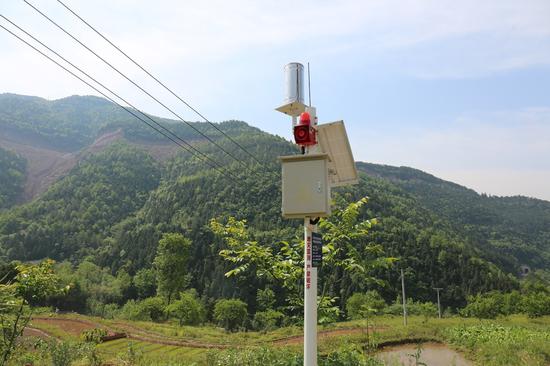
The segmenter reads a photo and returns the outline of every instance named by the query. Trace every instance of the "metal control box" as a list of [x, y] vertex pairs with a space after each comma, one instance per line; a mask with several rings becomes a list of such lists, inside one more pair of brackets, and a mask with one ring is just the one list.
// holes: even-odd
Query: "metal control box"
[[282, 214], [284, 218], [325, 217], [330, 215], [330, 189], [328, 175], [328, 154], [313, 154], [309, 155], [301, 155], [283, 156], [279, 158], [282, 163]]

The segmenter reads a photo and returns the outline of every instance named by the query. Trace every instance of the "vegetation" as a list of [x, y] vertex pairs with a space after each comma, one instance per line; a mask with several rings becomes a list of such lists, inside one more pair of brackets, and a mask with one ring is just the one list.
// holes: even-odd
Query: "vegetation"
[[394, 185], [404, 190], [418, 201], [418, 204], [434, 213], [462, 236], [465, 242], [472, 243], [483, 252], [484, 257], [509, 272], [516, 273], [520, 264], [526, 264], [535, 268], [548, 268], [550, 264], [550, 224], [550, 205], [545, 201], [520, 196], [512, 197], [497, 197], [484, 194], [480, 195], [470, 189], [442, 180], [418, 170], [406, 167], [395, 167], [365, 163], [358, 163], [358, 168], [372, 176], [383, 177]]
[[178, 319], [180, 325], [197, 325], [201, 323], [205, 320], [205, 312], [202, 303], [198, 300], [195, 292], [190, 291], [180, 293], [179, 299], [175, 301], [166, 308], [167, 313], [177, 319]]
[[349, 319], [360, 319], [364, 318], [366, 314], [372, 315], [376, 314], [380, 314], [386, 306], [386, 304], [384, 300], [376, 291], [372, 290], [365, 293], [355, 293], [349, 297], [346, 303], [346, 311]]
[[222, 326], [229, 331], [237, 330], [239, 327], [244, 329], [246, 326], [246, 321], [248, 316], [247, 309], [247, 304], [240, 300], [236, 299], [222, 299], [217, 301], [214, 310], [214, 319]]
[[546, 365], [550, 358], [550, 331], [546, 330], [530, 329], [519, 326], [505, 326], [492, 323], [468, 326], [461, 326], [452, 328], [448, 331], [449, 342], [465, 348], [472, 352], [476, 352], [476, 358], [484, 365]]
[[[460, 318], [455, 316], [427, 322], [420, 316], [411, 316], [407, 327], [403, 327], [401, 317], [387, 316], [372, 316], [373, 327], [370, 336], [378, 347], [399, 343], [420, 343], [420, 351], [424, 348], [423, 342], [442, 342], [459, 351], [477, 365], [505, 365], [510, 366], [537, 365], [546, 366], [550, 360], [549, 356], [548, 328], [550, 324], [550, 316], [534, 319], [517, 315], [493, 320], [483, 320]], [[96, 355], [108, 364], [120, 366], [129, 364], [132, 359], [135, 365], [195, 365], [252, 364], [279, 365], [293, 365], [294, 360], [301, 364], [301, 344], [285, 344], [272, 341], [294, 334], [301, 336], [300, 328], [288, 327], [266, 332], [236, 332], [228, 333], [221, 329], [207, 326], [181, 328], [177, 323], [156, 325], [144, 322], [127, 322], [128, 326], [153, 334], [166, 334], [172, 340], [192, 339], [195, 343], [212, 345], [221, 344], [230, 346], [228, 350], [161, 345], [144, 341], [121, 339], [100, 344], [95, 347]], [[324, 331], [336, 331], [333, 336], [326, 335], [320, 338], [319, 349], [319, 365], [380, 365], [374, 349], [367, 350], [362, 347], [367, 340], [363, 321], [359, 320], [320, 327]], [[16, 360], [42, 359], [42, 364], [48, 364], [50, 350], [39, 348], [39, 352], [17, 352]], [[74, 365], [87, 364], [91, 347], [81, 343], [81, 361]], [[110, 326], [110, 321], [94, 318], [89, 320], [99, 321], [106, 326]], [[70, 340], [71, 336], [65, 336], [64, 340]], [[87, 317], [77, 316], [82, 321]], [[119, 326], [124, 322], [116, 321]]]
[[99, 154], [90, 156], [73, 169], [70, 175], [59, 181], [47, 191], [41, 199], [30, 204], [18, 207], [0, 216], [0, 242], [7, 255], [13, 258], [30, 259], [49, 257], [55, 259], [70, 259], [77, 255], [81, 258], [100, 246], [111, 226], [136, 210], [144, 203], [147, 193], [157, 185], [160, 178], [159, 168], [152, 158], [141, 151], [126, 145], [116, 145]]
[[524, 313], [533, 318], [550, 315], [550, 294], [547, 287], [545, 290], [536, 292], [526, 292], [522, 293], [515, 291], [508, 293], [492, 292], [469, 297], [467, 306], [459, 312], [464, 316], [482, 319], [494, 319], [499, 316], [505, 316], [515, 314]]
[[[277, 295], [277, 303], [270, 309], [281, 312], [282, 303], [295, 308], [299, 308], [301, 268], [287, 269], [286, 289], [268, 274], [255, 277], [251, 269], [227, 277], [229, 259], [218, 254], [229, 253], [228, 243], [210, 223], [211, 219], [223, 226], [233, 221], [245, 223], [249, 241], [295, 263], [301, 261], [301, 234], [298, 223], [280, 218], [278, 181], [268, 174], [259, 177], [243, 171], [226, 156], [210, 145], [201, 146], [201, 150], [223, 163], [239, 177], [239, 184], [233, 184], [186, 153], [179, 154], [161, 165], [141, 150], [126, 144], [116, 144], [103, 151], [86, 157], [66, 176], [55, 184], [38, 200], [0, 214], [0, 254], [11, 260], [35, 260], [50, 257], [59, 261], [68, 260], [74, 269], [84, 262], [103, 278], [92, 276], [70, 288], [75, 296], [69, 306], [58, 303], [59, 308], [104, 314], [105, 305], [114, 304], [119, 307], [129, 300], [140, 300], [158, 295], [156, 289], [166, 285], [153, 263], [158, 254], [158, 244], [163, 235], [181, 235], [188, 240], [188, 260], [177, 268], [186, 274], [170, 277], [183, 282], [167, 293], [158, 293], [170, 302], [175, 295], [187, 288], [194, 288], [209, 314], [217, 298], [237, 297], [248, 303], [251, 315], [260, 310], [257, 303], [257, 291], [271, 286]], [[484, 237], [471, 234], [492, 229], [496, 236], [519, 244], [513, 247], [534, 248], [541, 255], [529, 254], [529, 258], [545, 258], [546, 229], [548, 205], [541, 201], [517, 200], [506, 203], [510, 209], [517, 207], [527, 217], [536, 216], [537, 225], [518, 226], [517, 220], [507, 221], [510, 225], [506, 230], [499, 226], [487, 226], [482, 216], [460, 211], [455, 215], [451, 209], [461, 199], [478, 208], [500, 200], [496, 198], [489, 199], [416, 170], [359, 164], [359, 168], [366, 172], [358, 185], [334, 192], [335, 207], [342, 209], [368, 195], [369, 201], [358, 209], [356, 221], [370, 226], [364, 232], [345, 240], [331, 225], [350, 231], [336, 216], [322, 225], [325, 244], [325, 265], [321, 269], [323, 304], [327, 304], [326, 322], [344, 318], [347, 299], [354, 293], [376, 290], [386, 302], [392, 302], [399, 294], [399, 268], [404, 268], [407, 288], [420, 302], [434, 301], [435, 294], [431, 287], [444, 287], [441, 300], [444, 307], [461, 308], [467, 303], [467, 297], [494, 290], [507, 292], [520, 289], [516, 274], [519, 263], [531, 264], [534, 270], [547, 265], [525, 260], [506, 250], [493, 250]], [[42, 134], [34, 116], [44, 116], [44, 121], [67, 118], [58, 127], [68, 124], [76, 110], [81, 112], [81, 120], [75, 119], [71, 128], [78, 132], [84, 122], [91, 130], [80, 129], [88, 140], [109, 129], [103, 123], [113, 123], [135, 137], [134, 141], [156, 141], [134, 129], [135, 121], [118, 119], [107, 102], [95, 99], [69, 98], [52, 107], [45, 101], [5, 95], [6, 113], [19, 118], [4, 118], [5, 123]], [[271, 171], [278, 170], [276, 156], [294, 153], [294, 147], [284, 140], [265, 134], [242, 123], [233, 121], [219, 125], [249, 149]], [[76, 295], [89, 292], [93, 287], [98, 292], [98, 301], [77, 299]], [[438, 210], [427, 197], [433, 189], [439, 202], [438, 207], [448, 207], [447, 211]], [[380, 257], [400, 259], [397, 267], [377, 262]], [[470, 217], [468, 224], [458, 225], [456, 216]], [[228, 140], [218, 140], [226, 148], [233, 151], [234, 147]], [[513, 239], [513, 234], [526, 232], [531, 235]], [[452, 197], [451, 203], [444, 201], [445, 193]]]
[[26, 170], [26, 160], [13, 152], [0, 148], [0, 210], [13, 206], [21, 197], [25, 180]]
[[9, 280], [9, 275], [0, 276], [0, 327], [1, 331], [0, 346], [0, 366], [6, 365], [12, 357], [25, 328], [30, 321], [32, 310], [28, 308], [30, 304], [43, 300], [59, 291], [58, 284], [58, 278], [53, 272], [53, 261], [45, 261], [38, 265], [20, 265], [15, 268], [16, 272], [13, 281]]
[[[210, 144], [205, 144], [187, 127], [168, 120], [161, 120], [229, 170], [237, 179], [206, 169], [203, 162], [183, 152], [159, 162], [135, 144], [161, 144], [163, 140], [101, 98], [73, 97], [54, 102], [12, 95], [0, 95], [0, 126], [6, 134], [65, 151], [77, 151], [104, 133], [120, 129], [126, 139], [93, 154], [83, 153], [77, 165], [35, 201], [18, 206], [25, 177], [25, 160], [0, 148], [0, 302], [4, 333], [2, 354], [14, 360], [13, 347], [34, 308], [44, 306], [101, 317], [103, 322], [124, 322], [149, 328], [165, 337], [210, 337], [239, 346], [254, 336], [257, 346], [266, 346], [261, 341], [295, 333], [302, 321], [303, 261], [303, 234], [300, 222], [281, 219], [277, 156], [296, 153], [295, 147], [283, 140], [234, 120], [219, 125], [262, 162], [263, 173], [252, 174]], [[414, 321], [409, 329], [385, 330], [383, 335], [360, 334], [346, 347], [323, 345], [322, 361], [325, 365], [376, 364], [371, 355], [363, 353], [356, 345], [405, 339], [414, 335], [446, 342], [486, 358], [499, 352], [500, 348], [482, 340], [489, 333], [507, 345], [516, 333], [534, 341], [521, 357], [535, 363], [548, 362], [545, 333], [534, 325], [550, 313], [550, 203], [523, 197], [502, 198], [485, 196], [414, 169], [358, 163], [361, 173], [358, 185], [333, 190], [333, 215], [318, 224], [323, 238], [323, 265], [319, 270], [318, 320], [323, 327], [351, 318], [353, 326], [398, 324], [401, 311], [399, 270], [404, 270], [407, 293], [415, 296], [406, 303]], [[121, 364], [148, 362], [137, 350], [141, 343], [110, 343], [117, 352], [107, 352], [108, 345], [92, 343], [26, 346], [30, 349], [42, 349], [41, 362], [61, 364], [74, 355], [93, 363], [105, 355]], [[278, 362], [292, 364], [300, 352], [260, 347], [240, 352], [230, 350], [209, 355], [211, 364]], [[459, 314], [464, 317], [428, 322], [436, 313], [434, 287], [441, 287], [441, 302], [446, 314]], [[233, 153], [236, 146], [202, 124], [195, 124]], [[178, 351], [194, 361], [205, 358], [184, 347]], [[521, 278], [517, 275], [521, 264], [530, 265], [530, 275]], [[478, 335], [474, 344], [466, 342], [468, 331]], [[503, 317], [523, 322], [519, 330]], [[236, 150], [235, 155], [247, 162], [249, 157]], [[509, 353], [510, 365], [520, 362]], [[28, 362], [17, 357], [16, 365]]]

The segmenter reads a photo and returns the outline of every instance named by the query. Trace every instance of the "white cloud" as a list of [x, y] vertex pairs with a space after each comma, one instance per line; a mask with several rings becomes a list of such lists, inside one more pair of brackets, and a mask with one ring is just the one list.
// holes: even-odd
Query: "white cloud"
[[[227, 1], [222, 0], [164, 1], [97, 1], [67, 1], [67, 3], [146, 65], [158, 70], [169, 69], [166, 74], [175, 73], [177, 69], [195, 70], [205, 76], [209, 67], [218, 67], [232, 57], [240, 57], [244, 61], [259, 48], [269, 47], [276, 52], [315, 45], [319, 52], [329, 52], [335, 48], [342, 56], [378, 55], [388, 52], [397, 52], [398, 61], [403, 59], [403, 53], [415, 53], [415, 47], [420, 47], [419, 59], [408, 71], [420, 76], [445, 77], [467, 73], [469, 68], [487, 70], [500, 70], [550, 62], [550, 47], [543, 47], [532, 39], [547, 43], [550, 36], [550, 2], [543, 0], [517, 1], [513, 0], [477, 1], [424, 1], [372, 1], [354, 0], [332, 1], [257, 1], [249, 0]], [[63, 38], [59, 32], [51, 28], [36, 14], [22, 2], [6, 2], [5, 14], [21, 21], [56, 41]], [[109, 48], [52, 0], [34, 2], [40, 8], [104, 51]], [[461, 43], [460, 38], [482, 34], [487, 44], [483, 44], [485, 59], [478, 56], [479, 47], [462, 43], [465, 49], [452, 49], [453, 42]], [[62, 42], [70, 56], [83, 52], [70, 43]], [[424, 49], [432, 42], [438, 48], [445, 44], [445, 39], [449, 42], [440, 53]], [[466, 70], [455, 70], [450, 64], [465, 64]], [[3, 48], [19, 49], [3, 42]]]
[[550, 108], [525, 108], [527, 109], [476, 113], [458, 117], [454, 123], [442, 123], [440, 129], [429, 129], [399, 131], [390, 136], [365, 133], [361, 138], [369, 142], [363, 145], [357, 144], [354, 147], [359, 155], [372, 157], [368, 161], [376, 161], [399, 166], [403, 165], [422, 169], [438, 176], [486, 193], [504, 195], [524, 194], [550, 200], [550, 143], [548, 139], [550, 135]]
[[[160, 0], [153, 2], [146, 0], [65, 0], [69, 5], [213, 120], [240, 118], [252, 122], [263, 121], [261, 127], [280, 134], [287, 130], [284, 120], [272, 110], [282, 98], [282, 65], [288, 61], [312, 60], [314, 72], [320, 69], [333, 84], [342, 77], [341, 85], [357, 83], [356, 76], [367, 69], [373, 74], [397, 74], [401, 77], [449, 79], [480, 77], [538, 65], [550, 65], [550, 1], [544, 0], [445, 0], [370, 0], [314, 1], [192, 0], [188, 1]], [[472, 187], [484, 190], [483, 182], [490, 180], [484, 172], [494, 171], [493, 176], [504, 176], [510, 172], [532, 174], [524, 185], [537, 184], [550, 168], [549, 144], [545, 139], [550, 133], [548, 108], [486, 113], [477, 112], [463, 115], [450, 125], [442, 124], [442, 128], [419, 127], [415, 130], [367, 132], [359, 123], [347, 127], [354, 131], [352, 145], [357, 149], [356, 156], [391, 164], [415, 166], [470, 185], [465, 177], [472, 177]], [[73, 94], [91, 94], [90, 90], [0, 31], [0, 92], [15, 92], [57, 98]], [[148, 112], [165, 116], [169, 114], [47, 23], [20, 1], [2, 1], [0, 12], [28, 28], [59, 50]], [[56, 0], [30, 0], [72, 31], [164, 101], [175, 101], [59, 6]], [[361, 115], [362, 95], [349, 95], [350, 115]], [[314, 100], [330, 100], [329, 95], [347, 93], [318, 87], [314, 93]], [[318, 105], [323, 114], [341, 118], [340, 104], [330, 106]], [[522, 190], [518, 180], [511, 179], [496, 188], [512, 184], [508, 190], [512, 195]], [[398, 100], [380, 101], [380, 108], [394, 107]], [[197, 119], [181, 106], [177, 109], [185, 118]], [[550, 198], [547, 188], [543, 184], [540, 195]], [[323, 78], [314, 73], [314, 85]], [[359, 83], [368, 87], [368, 79]], [[369, 136], [366, 146], [361, 141]]]

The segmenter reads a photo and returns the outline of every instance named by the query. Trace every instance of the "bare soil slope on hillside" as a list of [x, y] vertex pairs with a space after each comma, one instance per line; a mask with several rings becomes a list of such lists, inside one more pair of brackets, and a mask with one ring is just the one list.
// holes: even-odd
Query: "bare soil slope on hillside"
[[[23, 198], [23, 202], [28, 202], [43, 193], [54, 183], [70, 171], [75, 166], [78, 161], [86, 155], [100, 152], [116, 141], [124, 139], [124, 132], [119, 128], [118, 130], [104, 134], [94, 141], [94, 143], [81, 151], [70, 153], [56, 150], [55, 148], [45, 146], [42, 144], [34, 143], [26, 137], [24, 138], [11, 134], [0, 135], [0, 147], [14, 151], [24, 157], [27, 161], [27, 175]], [[155, 159], [161, 161], [173, 156], [177, 149], [174, 145], [162, 144], [132, 143], [134, 145], [147, 151]]]

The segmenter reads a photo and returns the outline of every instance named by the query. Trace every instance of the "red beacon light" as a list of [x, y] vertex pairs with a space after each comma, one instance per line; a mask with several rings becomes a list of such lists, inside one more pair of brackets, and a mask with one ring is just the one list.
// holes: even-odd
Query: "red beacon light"
[[296, 144], [303, 146], [308, 146], [317, 144], [316, 137], [316, 130], [312, 127], [310, 114], [306, 112], [302, 112], [298, 124], [294, 127], [293, 131]]

